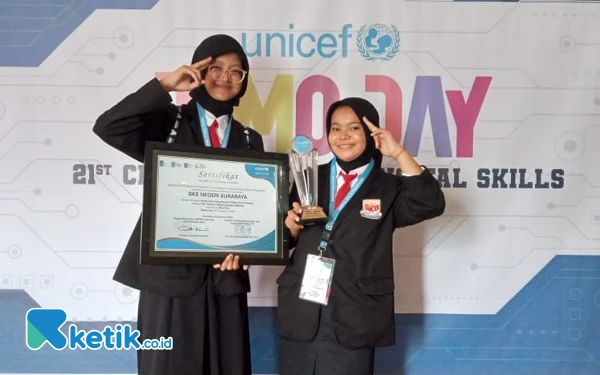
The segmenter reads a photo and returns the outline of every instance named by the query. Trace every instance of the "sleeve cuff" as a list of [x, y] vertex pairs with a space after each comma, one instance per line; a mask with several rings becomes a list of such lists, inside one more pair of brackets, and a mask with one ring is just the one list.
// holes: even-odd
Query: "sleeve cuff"
[[[416, 175], [409, 174], [402, 172], [401, 171], [401, 175], [404, 177], [413, 177]], [[424, 171], [425, 169], [425, 167], [423, 166], [421, 166], [421, 170]]]
[[160, 82], [157, 78], [153, 78], [138, 90], [138, 93], [146, 99], [143, 104], [145, 110], [153, 110], [157, 107], [168, 106], [172, 103], [173, 100], [169, 92], [165, 91]]

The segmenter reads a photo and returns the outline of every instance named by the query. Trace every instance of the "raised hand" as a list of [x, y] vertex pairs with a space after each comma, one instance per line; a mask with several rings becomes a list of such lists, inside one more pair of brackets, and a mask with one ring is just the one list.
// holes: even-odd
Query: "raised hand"
[[371, 136], [373, 137], [375, 142], [376, 148], [380, 150], [383, 156], [391, 157], [395, 159], [404, 151], [404, 149], [388, 130], [380, 128], [376, 126], [372, 123], [365, 117], [363, 117], [363, 120], [371, 132]]
[[194, 90], [205, 82], [201, 78], [200, 72], [207, 68], [213, 58], [209, 57], [190, 65], [183, 65], [160, 80], [160, 83], [167, 92], [175, 91], [182, 92]]

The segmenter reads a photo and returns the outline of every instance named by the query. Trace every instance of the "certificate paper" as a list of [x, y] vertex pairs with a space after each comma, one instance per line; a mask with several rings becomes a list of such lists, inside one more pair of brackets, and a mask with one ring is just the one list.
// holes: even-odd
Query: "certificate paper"
[[277, 181], [275, 177], [276, 167], [271, 165], [217, 160], [200, 160], [189, 158], [166, 156], [159, 156], [158, 161], [159, 166], [157, 179], [156, 214], [156, 251], [190, 251], [207, 250], [227, 254], [233, 252], [276, 252], [277, 204]]
[[200, 264], [211, 265], [223, 262], [226, 255], [239, 255], [239, 265], [285, 265], [289, 257], [289, 233], [284, 223], [289, 207], [289, 158], [287, 154], [246, 150], [224, 149], [152, 142], [147, 142], [144, 161], [144, 192], [141, 231], [140, 264], [170, 265], [175, 264]]

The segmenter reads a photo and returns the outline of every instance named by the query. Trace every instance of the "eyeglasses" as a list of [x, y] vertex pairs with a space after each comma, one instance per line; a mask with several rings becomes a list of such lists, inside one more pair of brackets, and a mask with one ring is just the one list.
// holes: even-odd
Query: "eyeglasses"
[[211, 65], [209, 68], [209, 72], [213, 79], [218, 79], [223, 77], [225, 72], [227, 72], [231, 80], [235, 83], [241, 83], [246, 76], [247, 72], [244, 70], [237, 68], [226, 70], [221, 66], [217, 65]]

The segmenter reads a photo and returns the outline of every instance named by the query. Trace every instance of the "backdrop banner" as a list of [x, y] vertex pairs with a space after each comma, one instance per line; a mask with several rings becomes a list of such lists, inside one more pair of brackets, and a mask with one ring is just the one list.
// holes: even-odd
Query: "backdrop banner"
[[[438, 375], [467, 375], [598, 374], [600, 370], [600, 156], [600, 8], [595, 2], [399, 1], [299, 1], [87, 0], [0, 0], [0, 299], [0, 374], [136, 374], [136, 349], [116, 350], [94, 341], [107, 325], [124, 334], [136, 325], [138, 292], [111, 279], [142, 208], [143, 165], [103, 143], [91, 130], [98, 116], [144, 84], [190, 62], [195, 48], [208, 35], [225, 32], [240, 41], [249, 56], [251, 67], [249, 89], [235, 113], [238, 120], [262, 133], [267, 151], [288, 152], [295, 134], [313, 136], [322, 163], [332, 158], [324, 132], [324, 116], [330, 103], [347, 96], [361, 96], [376, 104], [382, 123], [420, 163], [429, 167], [443, 186], [448, 204], [444, 216], [396, 232], [394, 250], [397, 343], [376, 351], [377, 374]], [[277, 266], [251, 267], [252, 291], [249, 295], [253, 366], [255, 374], [278, 374], [275, 319]], [[187, 103], [188, 93], [171, 93], [174, 104]], [[393, 162], [384, 159], [383, 168], [390, 173], [400, 173]]]

